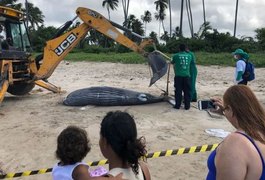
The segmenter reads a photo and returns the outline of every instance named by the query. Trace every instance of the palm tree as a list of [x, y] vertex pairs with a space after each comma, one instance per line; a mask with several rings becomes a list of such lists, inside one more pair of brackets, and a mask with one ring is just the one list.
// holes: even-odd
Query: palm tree
[[[127, 27], [128, 29], [132, 29], [132, 25], [135, 20], [136, 20], [136, 16], [132, 14], [130, 14], [127, 19]], [[125, 25], [125, 24], [124, 23], [124, 25]]]
[[193, 20], [191, 7], [190, 0], [186, 0], [186, 7], [188, 20], [191, 34], [191, 37], [194, 37], [193, 24]]
[[138, 19], [135, 19], [132, 23], [131, 30], [132, 28], [132, 31], [140, 35], [143, 35], [144, 31], [142, 22]]
[[29, 12], [28, 11], [28, 2], [29, 1], [25, 0], [25, 12], [26, 16], [25, 20], [26, 24], [26, 28], [28, 29], [28, 22], [29, 24], [28, 16]]
[[[37, 29], [35, 27], [36, 25], [38, 29], [42, 24], [43, 26], [44, 20], [44, 16], [42, 12], [39, 8], [34, 6], [32, 3], [28, 2], [27, 5], [28, 3], [28, 21], [30, 22], [31, 26], [31, 27], [33, 30]], [[26, 10], [24, 9], [21, 10], [24, 12], [26, 12]]]
[[124, 13], [124, 23], [123, 23], [125, 27], [129, 28], [128, 27], [127, 22], [128, 16], [128, 12], [129, 8], [130, 0], [122, 0], [122, 4]]
[[237, 21], [238, 7], [238, 0], [236, 0], [236, 6], [235, 17], [234, 30], [234, 36], [233, 34], [234, 38], [236, 35]]
[[[132, 31], [140, 35], [143, 35], [144, 33], [143, 23], [138, 19], [135, 19], [132, 23], [131, 27]], [[134, 42], [138, 42], [139, 43], [143, 40], [138, 37], [132, 37], [132, 39]]]
[[146, 35], [146, 24], [151, 22], [152, 18], [151, 12], [147, 10], [147, 11], [144, 12], [144, 15], [141, 16], [141, 18], [145, 25], [145, 37]]
[[178, 25], [173, 32], [172, 37], [175, 38], [180, 37], [180, 29]]
[[[135, 15], [131, 14], [127, 17], [127, 20], [123, 22], [123, 26], [127, 28], [128, 29], [132, 30], [132, 25], [133, 23], [136, 19]], [[125, 32], [125, 35], [130, 39], [132, 39], [133, 38], [131, 33], [127, 32]]]
[[180, 21], [179, 32], [180, 36], [182, 36], [182, 32], [183, 18], [183, 12], [184, 0], [181, 0], [181, 6], [180, 17]]
[[154, 44], [158, 44], [159, 43], [157, 38], [157, 34], [153, 31], [149, 34], [149, 38], [150, 38], [156, 43]]
[[[131, 14], [130, 14], [127, 19], [127, 28], [131, 30], [131, 31], [137, 33], [135, 34], [143, 35], [144, 33], [143, 23], [138, 19], [137, 19], [135, 15]], [[139, 42], [142, 40], [137, 37], [131, 35], [133, 34], [127, 32], [126, 36], [128, 37], [135, 42]], [[124, 25], [125, 27], [125, 24]]]
[[171, 39], [172, 33], [172, 20], [171, 7], [171, 0], [168, 0], [169, 13], [170, 21], [170, 32], [169, 30], [170, 35], [169, 35]]
[[166, 30], [165, 32], [160, 38], [160, 39], [166, 41], [164, 42], [168, 42], [170, 38], [168, 32]]
[[166, 9], [167, 9], [168, 4], [168, 0], [157, 0], [153, 3], [156, 5], [156, 10], [159, 11], [164, 12], [165, 10]]
[[[166, 16], [165, 12], [165, 8], [166, 10], [168, 5], [168, 0], [158, 0], [153, 3], [157, 6], [156, 7], [157, 13], [155, 13], [155, 18], [158, 20], [160, 21], [158, 22], [162, 23], [163, 29], [165, 34], [165, 29], [164, 24], [163, 22]], [[159, 25], [159, 38], [160, 36], [160, 24]]]
[[204, 0], [202, 0], [203, 8], [203, 12], [204, 24], [206, 23], [206, 17], [205, 8], [205, 4]]
[[103, 0], [102, 5], [104, 8], [106, 6], [108, 13], [109, 21], [110, 19], [110, 8], [112, 10], [116, 10], [118, 6], [119, 0]]
[[158, 35], [160, 38], [160, 28], [161, 24], [159, 15], [156, 11], [154, 18], [155, 16], [155, 19], [159, 21], [159, 26]]
[[155, 19], [159, 21], [159, 33], [158, 34], [160, 38], [160, 26], [162, 23], [163, 30], [165, 33], [165, 29], [163, 21], [164, 21], [166, 14], [164, 13], [157, 13], [156, 11], [155, 15]]
[[199, 30], [196, 34], [196, 37], [199, 39], [204, 39], [208, 31], [213, 29], [210, 24], [211, 23], [206, 21], [206, 23], [204, 23], [200, 26]]

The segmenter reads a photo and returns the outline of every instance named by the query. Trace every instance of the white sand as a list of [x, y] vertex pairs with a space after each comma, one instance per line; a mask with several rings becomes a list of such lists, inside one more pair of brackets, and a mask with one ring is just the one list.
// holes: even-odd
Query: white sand
[[[68, 125], [77, 125], [85, 129], [89, 134], [92, 144], [92, 149], [85, 159], [86, 162], [99, 160], [104, 158], [101, 154], [98, 146], [99, 132], [99, 125], [104, 115], [111, 110], [125, 110], [135, 116], [138, 129], [138, 135], [146, 137], [148, 152], [160, 151], [170, 149], [216, 143], [221, 142], [220, 138], [209, 136], [204, 130], [210, 128], [219, 128], [229, 131], [234, 131], [233, 127], [227, 122], [225, 118], [220, 119], [212, 118], [205, 112], [195, 108], [198, 104], [192, 103], [192, 107], [189, 111], [173, 109], [169, 103], [165, 102], [153, 104], [136, 106], [110, 107], [100, 107], [88, 106], [84, 108], [62, 106], [61, 102], [65, 96], [69, 93], [75, 90], [92, 86], [107, 86], [123, 88], [149, 93], [159, 96], [166, 87], [166, 76], [157, 82], [156, 86], [148, 87], [150, 79], [150, 74], [147, 65], [130, 65], [107, 63], [103, 63], [81, 62], [66, 64], [62, 62], [49, 80], [67, 92], [63, 94], [55, 94], [43, 89], [37, 87], [28, 95], [21, 97], [16, 97], [7, 93], [5, 98], [0, 107], [0, 117], [1, 123], [0, 140], [1, 146], [0, 153], [2, 168], [7, 172], [23, 172], [27, 170], [35, 170], [52, 167], [57, 161], [54, 154], [56, 147], [56, 139], [58, 134]], [[206, 163], [209, 152], [203, 153], [186, 154], [179, 156], [163, 157], [155, 159], [147, 159], [153, 179], [157, 180], [178, 179], [204, 179], [207, 173]], [[231, 67], [224, 67], [212, 66], [206, 67], [198, 66], [198, 70], [197, 91], [200, 99], [207, 99], [213, 96], [221, 96], [228, 87], [233, 84], [233, 77], [234, 69]], [[265, 86], [265, 69], [256, 69], [257, 76], [255, 81], [249, 85], [255, 92], [262, 103], [265, 104], [264, 88]], [[42, 180], [51, 179], [51, 173], [43, 175], [36, 175], [17, 179]], [[173, 94], [173, 72], [171, 68], [170, 94]]]

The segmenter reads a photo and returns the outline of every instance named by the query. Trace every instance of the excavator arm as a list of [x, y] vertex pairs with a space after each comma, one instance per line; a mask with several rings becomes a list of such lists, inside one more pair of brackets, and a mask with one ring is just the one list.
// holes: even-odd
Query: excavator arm
[[131, 31], [113, 22], [107, 20], [105, 17], [98, 13], [92, 10], [87, 8], [79, 7], [76, 11], [76, 12], [81, 20], [89, 26], [112, 39], [117, 42], [127, 47], [136, 52], [141, 54], [144, 53], [143, 47], [145, 47], [143, 45], [151, 44], [154, 42], [150, 39], [144, 39], [142, 38], [145, 38], [138, 35], [139, 34], [134, 33], [132, 34], [139, 37], [143, 39], [143, 42], [139, 45], [138, 45], [132, 41], [118, 30], [117, 28], [121, 29], [125, 31]]
[[[40, 67], [37, 71], [35, 76], [36, 80], [46, 79], [49, 78], [60, 62], [84, 37], [90, 29], [94, 29], [107, 36], [117, 42], [125, 46], [138, 53], [145, 55], [145, 50], [144, 52], [143, 47], [154, 42], [150, 39], [143, 39], [142, 43], [139, 46], [123, 34], [115, 27], [111, 24], [118, 26], [117, 24], [109, 21], [103, 16], [97, 12], [87, 8], [79, 7], [76, 11], [77, 16], [84, 22], [81, 25], [62, 35], [58, 37], [47, 42], [46, 47], [45, 45], [42, 63]], [[37, 69], [33, 67], [32, 69]]]
[[42, 62], [38, 70], [35, 68], [34, 67], [36, 63], [34, 61], [32, 65], [33, 67], [31, 68], [36, 70], [37, 70], [37, 71], [35, 76], [36, 80], [45, 79], [45, 80], [50, 77], [58, 65], [64, 58], [86, 35], [90, 27], [85, 24], [81, 24], [81, 25], [66, 33], [54, 39], [48, 41], [44, 49], [43, 57]]

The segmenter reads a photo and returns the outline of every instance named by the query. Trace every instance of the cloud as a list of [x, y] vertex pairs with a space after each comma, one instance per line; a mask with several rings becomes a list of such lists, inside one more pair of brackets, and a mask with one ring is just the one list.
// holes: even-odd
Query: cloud
[[[79, 7], [86, 7], [94, 10], [100, 13], [106, 17], [108, 17], [106, 8], [102, 8], [102, 0], [69, 0], [65, 1], [51, 0], [48, 1], [44, 0], [32, 0], [35, 6], [39, 7], [45, 16], [45, 25], [58, 27], [75, 16], [75, 10]], [[237, 36], [254, 36], [254, 30], [258, 28], [265, 27], [265, 21], [261, 18], [265, 17], [264, 7], [265, 5], [265, 1], [249, 0], [240, 0], [239, 5], [237, 27]], [[229, 0], [205, 0], [206, 20], [210, 22], [211, 26], [220, 32], [224, 32], [228, 31], [233, 34], [235, 15], [236, 0], [233, 1]], [[154, 0], [132, 0], [129, 9], [129, 14], [134, 14], [139, 20], [144, 11], [149, 10], [152, 14], [153, 21], [147, 25], [147, 34], [153, 31], [158, 32], [159, 23], [154, 18], [155, 9]], [[193, 0], [191, 3], [193, 15], [194, 31], [196, 33], [203, 22], [203, 11], [202, 0]], [[180, 15], [181, 1], [171, 0], [172, 10], [172, 18], [173, 30], [177, 26], [179, 26], [180, 20]], [[121, 25], [124, 20], [123, 15], [122, 5], [120, 1], [119, 8], [115, 11], [111, 11], [111, 19]], [[184, 5], [183, 32], [186, 37], [190, 35], [186, 9]], [[169, 13], [167, 9], [166, 13], [165, 26], [167, 31], [169, 31]], [[23, 4], [25, 0], [20, 0]]]

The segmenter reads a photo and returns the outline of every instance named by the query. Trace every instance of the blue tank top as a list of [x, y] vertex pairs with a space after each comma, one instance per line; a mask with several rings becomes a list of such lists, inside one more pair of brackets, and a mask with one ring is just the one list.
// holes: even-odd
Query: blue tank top
[[[216, 149], [209, 155], [208, 159], [207, 164], [209, 172], [208, 173], [206, 180], [216, 180], [216, 170], [215, 163]], [[250, 140], [250, 141], [254, 146], [257, 150], [257, 151], [259, 154], [262, 161], [262, 174], [260, 178], [260, 180], [265, 180], [265, 162], [259, 149], [252, 138], [249, 136], [245, 134], [240, 132], [235, 132], [238, 133], [244, 136]]]

